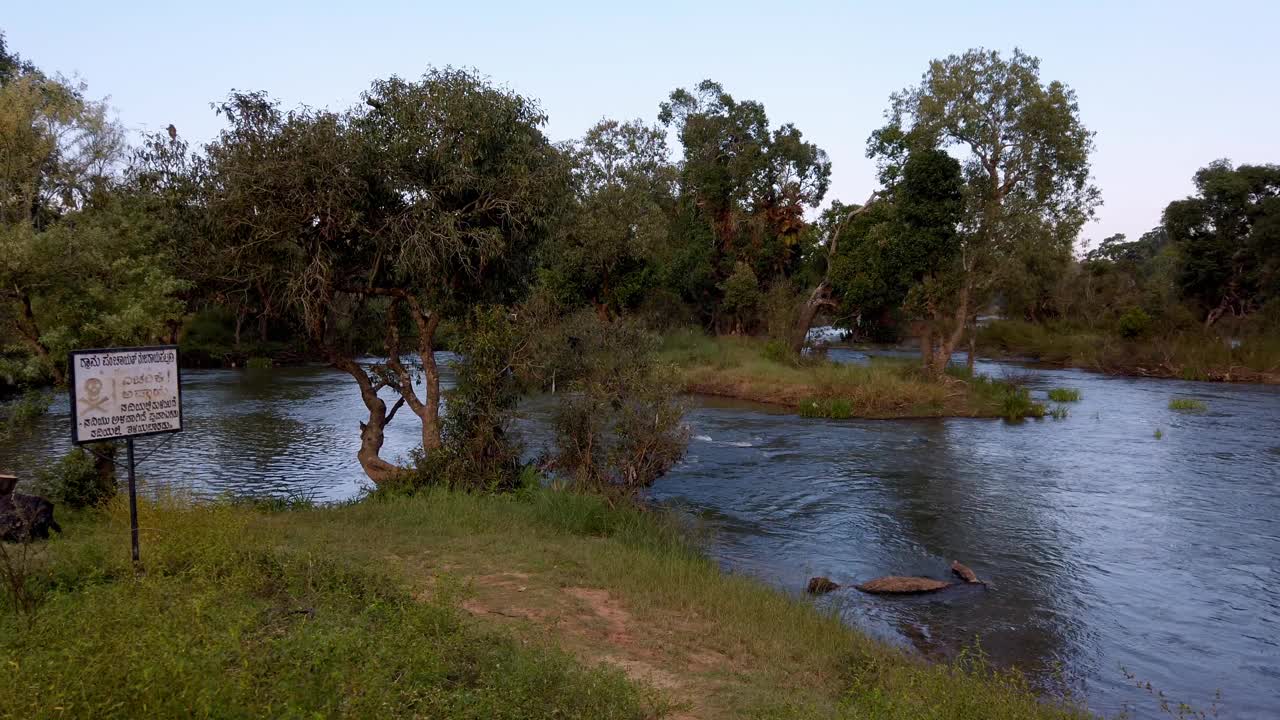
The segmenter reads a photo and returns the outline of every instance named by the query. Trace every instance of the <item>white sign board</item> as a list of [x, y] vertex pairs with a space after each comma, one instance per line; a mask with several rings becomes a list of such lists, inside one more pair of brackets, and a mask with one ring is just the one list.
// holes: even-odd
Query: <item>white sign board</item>
[[181, 385], [176, 345], [138, 348], [79, 350], [70, 352], [72, 428], [73, 442], [78, 444], [113, 439], [182, 431]]

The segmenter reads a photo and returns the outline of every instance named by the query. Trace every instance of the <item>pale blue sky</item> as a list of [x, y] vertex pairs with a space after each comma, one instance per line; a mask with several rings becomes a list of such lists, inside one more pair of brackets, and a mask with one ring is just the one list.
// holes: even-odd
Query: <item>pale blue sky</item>
[[833, 158], [832, 197], [860, 203], [874, 186], [874, 165], [864, 157], [866, 137], [880, 123], [890, 93], [918, 81], [930, 59], [977, 46], [1006, 50], [1018, 46], [1042, 59], [1042, 78], [1063, 80], [1077, 91], [1085, 123], [1097, 132], [1093, 174], [1106, 202], [1081, 239], [1123, 232], [1133, 238], [1157, 223], [1164, 204], [1189, 193], [1194, 170], [1219, 156], [1242, 162], [1280, 162], [1280, 55], [1275, 51], [1280, 3], [1221, 0], [1213, 2], [952, 2], [877, 3], [755, 2], [674, 3], [650, 1], [611, 8], [605, 3], [328, 3], [221, 2], [205, 8], [180, 3], [28, 2], [6, 9], [0, 20], [11, 47], [47, 70], [80, 75], [95, 96], [106, 96], [130, 129], [160, 130], [172, 121], [191, 142], [208, 141], [221, 125], [208, 106], [234, 88], [267, 90], [288, 105], [347, 106], [375, 77], [419, 75], [429, 65], [468, 65], [541, 102], [551, 118], [547, 131], [557, 141], [577, 136], [600, 117], [655, 119], [658, 103], [673, 89], [711, 77], [737, 97], [761, 100], [774, 123], [793, 122]]

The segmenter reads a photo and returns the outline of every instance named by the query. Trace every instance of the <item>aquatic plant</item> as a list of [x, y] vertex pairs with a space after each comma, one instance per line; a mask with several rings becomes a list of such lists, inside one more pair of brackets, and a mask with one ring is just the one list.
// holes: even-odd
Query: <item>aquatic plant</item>
[[803, 417], [833, 419], [848, 419], [854, 416], [853, 405], [849, 400], [842, 398], [823, 398], [819, 399], [808, 399], [801, 402], [798, 409], [799, 414]]
[[1058, 402], [1075, 402], [1080, 400], [1082, 395], [1079, 389], [1071, 388], [1054, 388], [1048, 391], [1048, 398], [1053, 401]]
[[1054, 419], [1059, 420], [1064, 419], [1068, 416], [1069, 412], [1067, 407], [1062, 405], [1056, 405], [1051, 409], [1050, 414]]
[[1033, 401], [1028, 390], [1023, 387], [1017, 387], [1003, 386], [1000, 393], [998, 404], [1001, 414], [1006, 420], [1014, 421], [1029, 417], [1039, 418], [1045, 416], [1047, 410], [1043, 404]]
[[1187, 398], [1174, 398], [1169, 401], [1168, 408], [1171, 410], [1181, 412], [1202, 412], [1207, 410], [1207, 404], [1203, 401]]
[[1157, 427], [1154, 431], [1153, 435], [1155, 439], [1159, 440], [1163, 438], [1163, 433], [1161, 429]]

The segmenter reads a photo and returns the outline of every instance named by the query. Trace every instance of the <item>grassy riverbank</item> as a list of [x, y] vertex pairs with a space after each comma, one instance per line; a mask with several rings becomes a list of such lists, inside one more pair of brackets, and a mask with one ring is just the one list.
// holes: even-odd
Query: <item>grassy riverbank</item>
[[765, 340], [741, 337], [710, 337], [696, 331], [685, 330], [665, 334], [660, 358], [676, 367], [677, 380], [686, 392], [735, 398], [789, 407], [804, 415], [834, 418], [1000, 417], [1039, 417], [1045, 413], [1044, 407], [1031, 401], [1025, 390], [984, 377], [968, 377], [962, 372], [949, 373], [940, 380], [924, 376], [917, 361], [878, 359], [864, 366], [817, 360], [796, 365], [782, 357], [771, 357]]
[[977, 341], [980, 351], [999, 356], [1027, 357], [1044, 362], [1078, 367], [1115, 374], [1214, 381], [1280, 383], [1280, 339], [1257, 336], [1245, 338], [1234, 348], [1219, 337], [1204, 333], [1186, 333], [1174, 336], [1125, 339], [1113, 333], [1066, 326], [1049, 326], [1018, 321], [996, 321], [979, 330]]
[[105, 513], [64, 516], [65, 534], [44, 546], [28, 581], [39, 602], [32, 617], [0, 607], [0, 717], [181, 717], [694, 718], [767, 717], [844, 718], [1069, 718], [1082, 716], [1037, 701], [1018, 679], [973, 666], [925, 664], [867, 638], [812, 606], [750, 580], [725, 574], [691, 547], [668, 521], [634, 509], [611, 509], [598, 498], [535, 490], [518, 497], [472, 496], [443, 492], [329, 508], [270, 511], [242, 506], [201, 506], [165, 502], [142, 507], [144, 574], [136, 577], [127, 562], [127, 514], [119, 502]]

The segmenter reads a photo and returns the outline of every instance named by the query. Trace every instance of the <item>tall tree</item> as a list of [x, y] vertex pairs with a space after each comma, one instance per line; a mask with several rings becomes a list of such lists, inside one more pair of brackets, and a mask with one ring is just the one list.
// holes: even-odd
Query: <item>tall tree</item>
[[950, 304], [955, 308], [954, 319], [939, 331], [938, 357], [948, 357], [979, 308], [997, 292], [1009, 298], [1034, 298], [1023, 310], [1034, 313], [1043, 292], [1044, 271], [1031, 264], [1032, 258], [1048, 258], [1055, 263], [1068, 263], [1077, 234], [1101, 201], [1089, 178], [1089, 156], [1093, 148], [1093, 134], [1082, 124], [1074, 92], [1061, 82], [1041, 82], [1038, 60], [1016, 49], [1008, 59], [993, 51], [977, 49], [932, 62], [921, 83], [891, 96], [887, 125], [871, 134], [867, 155], [878, 160], [884, 180], [892, 184], [910, 151], [919, 147], [960, 148], [965, 154], [963, 166], [966, 185], [959, 278]]
[[[286, 306], [332, 365], [353, 377], [367, 410], [358, 457], [367, 475], [377, 483], [395, 477], [402, 469], [379, 457], [386, 426], [405, 405], [420, 421], [423, 450], [429, 454], [441, 446], [440, 379], [434, 354], [438, 327], [445, 318], [461, 319], [473, 303], [509, 301], [521, 294], [531, 275], [536, 249], [552, 231], [568, 199], [568, 162], [540, 131], [545, 118], [535, 103], [463, 70], [430, 70], [419, 82], [393, 78], [374, 82], [360, 108], [341, 114], [303, 109], [284, 114], [262, 97], [235, 98], [226, 112], [232, 125], [210, 149], [210, 203], [233, 262], [243, 258], [270, 268], [280, 277]], [[366, 367], [355, 360], [362, 339], [381, 334], [386, 361]], [[421, 365], [422, 391], [415, 386], [414, 354]], [[386, 388], [395, 399], [390, 408], [379, 393]]]
[[[34, 361], [23, 374], [34, 379], [64, 380], [63, 353], [82, 341], [114, 337], [96, 319], [110, 326], [112, 310], [124, 311], [124, 303], [132, 294], [105, 292], [103, 287], [120, 287], [139, 268], [131, 268], [116, 255], [132, 245], [117, 233], [137, 231], [103, 217], [114, 210], [111, 195], [116, 183], [115, 166], [123, 157], [123, 130], [108, 117], [106, 104], [86, 99], [84, 86], [48, 76], [0, 47], [0, 324], [6, 338], [15, 338]], [[100, 290], [107, 305], [97, 308], [97, 318], [88, 304]], [[136, 337], [127, 332], [120, 339]]]
[[585, 137], [573, 147], [576, 202], [571, 216], [546, 250], [544, 280], [566, 304], [591, 303], [603, 320], [637, 302], [646, 287], [654, 282], [654, 262], [668, 250], [676, 171], [669, 161], [665, 135], [661, 128], [647, 126], [638, 121], [624, 123], [605, 119], [587, 131]]
[[1280, 297], [1280, 165], [1243, 165], [1235, 169], [1228, 160], [1219, 160], [1198, 171], [1194, 178], [1198, 195], [1170, 203], [1164, 212], [1164, 225], [1170, 239], [1181, 251], [1182, 265], [1177, 279], [1183, 295], [1197, 303], [1204, 313], [1204, 323], [1207, 328], [1225, 315], [1244, 316], [1256, 310], [1270, 299]]
[[[684, 153], [680, 171], [680, 188], [685, 204], [710, 231], [712, 246], [707, 256], [711, 266], [709, 293], [732, 273], [737, 262], [748, 263], [763, 285], [790, 274], [799, 266], [806, 212], [819, 206], [829, 186], [830, 163], [824, 151], [804, 140], [800, 131], [789, 123], [772, 131], [762, 103], [736, 100], [717, 83], [706, 79], [692, 90], [678, 89], [660, 107], [660, 122], [677, 127]], [[697, 242], [703, 235], [690, 228], [686, 239]]]

